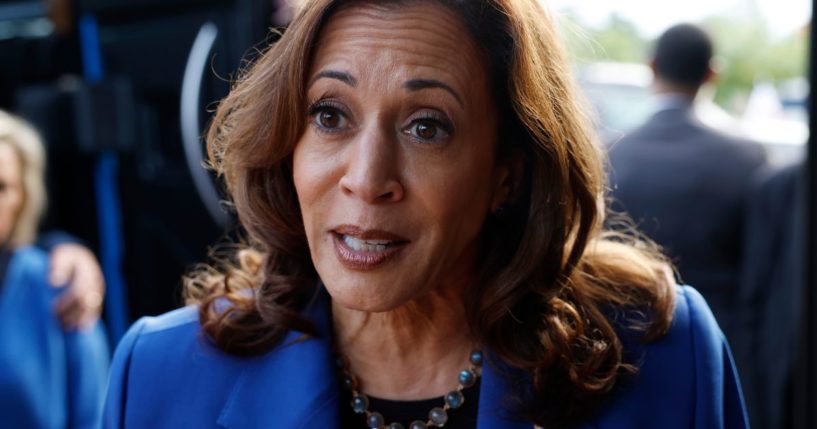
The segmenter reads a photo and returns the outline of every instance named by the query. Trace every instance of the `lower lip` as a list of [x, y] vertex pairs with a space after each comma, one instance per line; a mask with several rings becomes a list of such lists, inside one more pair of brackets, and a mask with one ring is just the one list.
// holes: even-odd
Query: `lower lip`
[[388, 247], [383, 251], [375, 252], [354, 250], [345, 243], [341, 235], [336, 233], [332, 233], [333, 240], [335, 251], [339, 261], [346, 267], [355, 270], [364, 271], [374, 269], [394, 259], [406, 247], [408, 243], [404, 243]]

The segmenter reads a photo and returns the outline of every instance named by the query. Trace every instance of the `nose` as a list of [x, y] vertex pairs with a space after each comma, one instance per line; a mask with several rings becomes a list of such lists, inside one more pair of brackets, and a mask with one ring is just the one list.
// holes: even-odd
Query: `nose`
[[399, 150], [398, 143], [395, 138], [391, 137], [385, 127], [379, 126], [372, 126], [360, 133], [352, 143], [352, 150], [347, 151], [346, 169], [339, 182], [339, 186], [344, 194], [355, 197], [367, 203], [377, 203], [396, 202], [403, 199], [405, 192], [399, 169]]

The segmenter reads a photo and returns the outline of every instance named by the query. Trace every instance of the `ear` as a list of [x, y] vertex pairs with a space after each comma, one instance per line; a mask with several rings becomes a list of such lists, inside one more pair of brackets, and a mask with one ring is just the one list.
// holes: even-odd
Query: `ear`
[[718, 77], [717, 68], [710, 65], [707, 69], [704, 79], [704, 83], [714, 83], [716, 82]]
[[501, 206], [513, 204], [517, 200], [521, 182], [524, 172], [524, 161], [523, 157], [519, 151], [515, 151], [499, 161], [496, 169], [494, 190], [491, 205], [491, 209], [492, 213], [497, 212]]

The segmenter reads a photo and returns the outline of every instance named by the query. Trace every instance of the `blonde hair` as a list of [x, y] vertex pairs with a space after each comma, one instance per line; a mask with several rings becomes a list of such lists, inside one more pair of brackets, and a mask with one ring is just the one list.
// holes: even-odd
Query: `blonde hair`
[[45, 212], [47, 201], [44, 179], [46, 159], [44, 146], [41, 137], [34, 128], [22, 119], [0, 110], [0, 144], [8, 144], [18, 156], [21, 168], [23, 195], [23, 203], [22, 208], [13, 225], [8, 242], [12, 247], [16, 247], [33, 243], [36, 238], [38, 226]]

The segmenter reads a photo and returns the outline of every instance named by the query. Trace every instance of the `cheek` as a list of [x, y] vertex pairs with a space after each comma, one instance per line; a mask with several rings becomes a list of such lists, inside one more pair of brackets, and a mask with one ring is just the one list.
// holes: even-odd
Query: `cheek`
[[315, 187], [315, 177], [311, 174], [310, 169], [311, 165], [305, 161], [300, 141], [293, 154], [293, 181], [300, 206], [305, 225], [308, 227], [308, 220], [311, 216], [312, 212], [310, 209]]
[[13, 195], [13, 202], [12, 206], [15, 216], [19, 215], [23, 208], [24, 202], [24, 196], [21, 188], [17, 188]]
[[293, 179], [307, 234], [309, 235], [313, 221], [327, 211], [320, 206], [327, 204], [333, 187], [333, 170], [331, 158], [318, 155], [312, 149], [312, 145], [308, 139], [302, 139], [297, 145], [293, 154]]
[[4, 241], [9, 233], [13, 225], [19, 216], [23, 206], [23, 196], [21, 190], [10, 188], [0, 194], [0, 241]]
[[22, 193], [19, 189], [9, 186], [4, 192], [0, 193], [0, 211], [2, 211], [4, 215], [11, 215], [16, 217], [22, 209], [23, 201]]
[[479, 233], [490, 208], [492, 193], [491, 172], [490, 163], [480, 159], [469, 159], [454, 163], [442, 168], [435, 174], [426, 173], [421, 197], [427, 210], [433, 213], [445, 235], [453, 235], [469, 240]]

